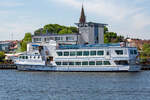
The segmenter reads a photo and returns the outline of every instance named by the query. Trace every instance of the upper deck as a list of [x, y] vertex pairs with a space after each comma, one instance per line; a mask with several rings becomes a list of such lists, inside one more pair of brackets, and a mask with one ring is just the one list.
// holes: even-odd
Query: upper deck
[[123, 45], [125, 44], [118, 43], [114, 43], [116, 44], [92, 44], [78, 45], [61, 45], [56, 49], [60, 50], [71, 49], [92, 49], [105, 48], [136, 48], [134, 47], [130, 47]]

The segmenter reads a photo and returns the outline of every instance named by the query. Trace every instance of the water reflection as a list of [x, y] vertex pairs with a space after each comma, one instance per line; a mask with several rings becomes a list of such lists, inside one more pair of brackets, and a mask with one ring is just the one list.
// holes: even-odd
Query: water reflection
[[14, 70], [1, 70], [0, 73], [1, 77], [0, 78], [0, 100], [78, 100], [101, 100], [99, 99], [106, 100], [120, 100], [124, 99], [133, 100], [150, 100], [150, 94], [149, 96], [150, 90], [150, 73], [149, 71], [145, 71], [134, 73], [121, 72], [114, 73], [116, 72], [108, 72], [104, 73], [100, 72], [94, 73], [95, 72], [90, 73], [74, 72], [21, 72]]

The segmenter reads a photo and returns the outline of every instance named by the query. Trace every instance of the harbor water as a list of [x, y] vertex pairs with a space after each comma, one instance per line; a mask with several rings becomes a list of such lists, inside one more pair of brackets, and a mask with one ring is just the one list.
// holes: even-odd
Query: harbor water
[[27, 72], [12, 70], [0, 70], [0, 100], [150, 100], [150, 71], [134, 72], [95, 72], [82, 72], [31, 72]]

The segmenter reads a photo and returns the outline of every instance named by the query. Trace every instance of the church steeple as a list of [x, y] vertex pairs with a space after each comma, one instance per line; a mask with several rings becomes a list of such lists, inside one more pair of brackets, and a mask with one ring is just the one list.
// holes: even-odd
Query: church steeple
[[86, 23], [86, 17], [84, 12], [84, 8], [82, 4], [82, 6], [81, 15], [79, 21], [79, 23], [83, 24]]

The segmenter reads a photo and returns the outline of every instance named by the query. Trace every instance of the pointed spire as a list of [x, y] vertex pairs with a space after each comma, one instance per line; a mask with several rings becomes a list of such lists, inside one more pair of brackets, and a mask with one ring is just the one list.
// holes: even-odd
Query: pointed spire
[[84, 12], [84, 8], [82, 4], [81, 16], [80, 17], [79, 23], [83, 23], [82, 24], [86, 23], [86, 17]]

